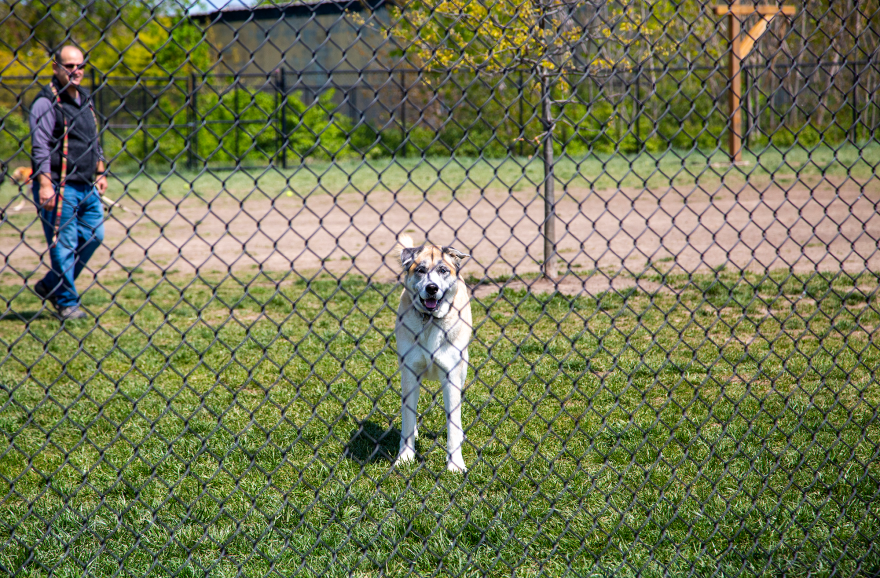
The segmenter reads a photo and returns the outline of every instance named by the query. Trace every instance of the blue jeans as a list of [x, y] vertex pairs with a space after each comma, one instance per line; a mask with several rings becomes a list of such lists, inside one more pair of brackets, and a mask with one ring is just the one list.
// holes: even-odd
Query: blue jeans
[[[80, 300], [74, 282], [104, 238], [104, 212], [99, 192], [92, 185], [83, 183], [69, 183], [65, 185], [60, 224], [57, 243], [50, 249], [51, 271], [39, 282], [59, 309], [79, 305]], [[56, 210], [40, 208], [38, 210], [44, 233], [50, 246], [55, 225]], [[39, 187], [35, 184], [33, 192], [35, 201], [39, 208]]]

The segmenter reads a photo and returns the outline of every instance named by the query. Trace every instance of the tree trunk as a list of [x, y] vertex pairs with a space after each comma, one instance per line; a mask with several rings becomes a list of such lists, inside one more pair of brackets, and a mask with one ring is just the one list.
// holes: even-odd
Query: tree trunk
[[[538, 64], [538, 72], [540, 77], [541, 91], [542, 121], [544, 133], [544, 148], [543, 152], [544, 170], [544, 215], [543, 230], [544, 252], [543, 273], [544, 277], [550, 280], [555, 280], [557, 276], [556, 260], [555, 207], [554, 176], [554, 156], [553, 143], [555, 124], [552, 112], [552, 87], [549, 68], [545, 65]], [[540, 27], [542, 32], [546, 32], [549, 24], [546, 15], [548, 7], [546, 3], [542, 3], [542, 16], [540, 20]], [[548, 42], [546, 35], [543, 42]]]
[[557, 279], [556, 250], [556, 235], [555, 231], [556, 219], [555, 213], [554, 168], [554, 161], [553, 138], [555, 126], [552, 114], [551, 84], [550, 75], [545, 67], [540, 69], [541, 81], [542, 119], [544, 134], [543, 160], [544, 164], [544, 181], [543, 185], [544, 209], [543, 235], [544, 247], [544, 253], [543, 274], [545, 278], [552, 280]]

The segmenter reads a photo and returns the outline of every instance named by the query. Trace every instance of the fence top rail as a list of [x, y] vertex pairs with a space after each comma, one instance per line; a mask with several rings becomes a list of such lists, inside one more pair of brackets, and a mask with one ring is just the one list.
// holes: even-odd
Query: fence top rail
[[[229, 79], [233, 81], [244, 78], [256, 78], [273, 80], [280, 74], [301, 76], [384, 73], [382, 74], [407, 73], [423, 74], [432, 72], [411, 68], [392, 68], [336, 69], [323, 71], [309, 70], [278, 69], [264, 73], [193, 73], [181, 76], [146, 75], [142, 76], [119, 76], [100, 73], [95, 76], [102, 84], [111, 81], [138, 82], [171, 82], [188, 80], [194, 76], [201, 79]], [[562, 71], [559, 75], [572, 76], [581, 76], [587, 78], [603, 78], [625, 74], [640, 74], [648, 72], [679, 72], [716, 70], [724, 72], [726, 64], [720, 63], [714, 64], [689, 64], [676, 66], [644, 67], [640, 66], [625, 68], [612, 67], [601, 73], [592, 73], [588, 70], [578, 71]], [[844, 60], [837, 62], [827, 62], [819, 61], [776, 63], [743, 64], [740, 68], [747, 69], [778, 68], [800, 68], [837, 66], [843, 69], [852, 66], [873, 64], [876, 60], [872, 54], [871, 58], [855, 60]], [[0, 85], [9, 84], [9, 81], [48, 81], [52, 75], [0, 75]], [[522, 68], [509, 71], [515, 73], [532, 73], [531, 69]]]

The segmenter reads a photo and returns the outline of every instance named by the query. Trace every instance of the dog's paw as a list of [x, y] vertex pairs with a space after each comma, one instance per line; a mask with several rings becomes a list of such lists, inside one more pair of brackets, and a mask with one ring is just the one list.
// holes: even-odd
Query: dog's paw
[[400, 452], [393, 465], [396, 467], [411, 463], [416, 460], [416, 455], [414, 451], [410, 450], [405, 450]]
[[460, 457], [449, 459], [447, 462], [447, 471], [455, 473], [465, 473], [467, 470], [463, 458], [459, 456]]

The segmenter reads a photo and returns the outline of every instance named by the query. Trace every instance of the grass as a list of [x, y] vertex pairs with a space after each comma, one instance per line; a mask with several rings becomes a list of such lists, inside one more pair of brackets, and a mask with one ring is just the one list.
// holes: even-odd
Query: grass
[[0, 338], [6, 355], [0, 367], [0, 428], [9, 443], [0, 454], [0, 568], [20, 576], [296, 576], [523, 575], [640, 576], [693, 575], [793, 576], [868, 575], [880, 566], [876, 543], [880, 527], [880, 396], [875, 379], [880, 353], [874, 337], [880, 320], [876, 276], [757, 274], [724, 270], [692, 276], [655, 272], [670, 289], [649, 294], [633, 289], [592, 298], [505, 291], [474, 304], [476, 329], [465, 411], [467, 475], [445, 473], [445, 424], [439, 387], [428, 382], [421, 403], [420, 463], [396, 470], [389, 464], [399, 438], [399, 384], [393, 334], [398, 288], [352, 277], [303, 279], [286, 274], [160, 278], [137, 270], [103, 277], [84, 294], [84, 305], [101, 320], [59, 324], [16, 279], [0, 279], [5, 316], [0, 322]]
[[[117, 199], [124, 194], [140, 204], [161, 195], [175, 200], [189, 194], [210, 203], [221, 191], [243, 200], [258, 191], [272, 199], [289, 193], [298, 196], [317, 194], [347, 194], [368, 195], [375, 192], [445, 193], [472, 194], [487, 190], [532, 191], [544, 180], [541, 158], [480, 159], [467, 157], [430, 157], [363, 161], [313, 162], [285, 170], [272, 167], [257, 171], [235, 171], [173, 172], [165, 175], [118, 172], [108, 192]], [[872, 142], [856, 146], [848, 144], [837, 147], [819, 146], [811, 149], [799, 147], [781, 150], [772, 147], [743, 154], [748, 166], [730, 168], [728, 155], [722, 151], [680, 151], [671, 149], [662, 153], [633, 155], [597, 154], [581, 158], [561, 157], [554, 167], [558, 190], [568, 187], [598, 190], [624, 187], [641, 188], [700, 185], [717, 187], [723, 178], [728, 185], [746, 181], [761, 184], [775, 179], [783, 185], [784, 177], [836, 177], [871, 178], [880, 162], [880, 144]], [[19, 192], [12, 184], [0, 188], [0, 206], [7, 206]]]

